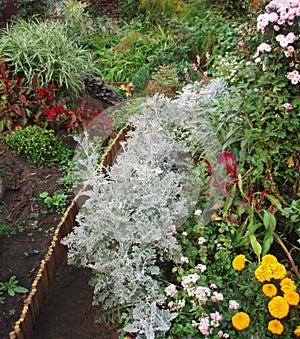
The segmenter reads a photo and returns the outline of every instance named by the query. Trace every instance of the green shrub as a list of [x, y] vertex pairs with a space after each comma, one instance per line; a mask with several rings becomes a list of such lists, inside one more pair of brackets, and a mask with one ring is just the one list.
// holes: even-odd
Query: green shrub
[[152, 21], [157, 21], [162, 18], [166, 17], [171, 18], [179, 15], [184, 9], [184, 5], [185, 5], [184, 1], [180, 0], [141, 0], [141, 5], [140, 3], [141, 8], [145, 11], [147, 17]]
[[141, 14], [142, 16], [142, 11], [140, 5], [140, 0], [122, 0], [120, 4], [119, 12], [121, 16], [124, 20], [131, 20], [140, 16]]
[[96, 73], [94, 62], [90, 53], [82, 48], [72, 39], [67, 34], [67, 24], [58, 22], [32, 20], [34, 21], [27, 21], [21, 19], [1, 31], [0, 46], [0, 53], [5, 54], [6, 58], [6, 62], [10, 65], [14, 72], [23, 78], [30, 85], [33, 76], [37, 77], [39, 86], [44, 87], [51, 83], [55, 83], [58, 88], [62, 91], [70, 93], [78, 93], [84, 89], [84, 74], [87, 72], [92, 73]]
[[134, 91], [137, 93], [143, 90], [147, 85], [150, 79], [150, 75], [148, 69], [145, 67], [141, 67], [138, 71], [133, 77], [132, 79], [132, 83], [134, 88]]
[[51, 5], [50, 0], [18, 0], [16, 4], [15, 4], [18, 9], [17, 16], [22, 18], [24, 19], [28, 19], [34, 16], [44, 17], [50, 14]]
[[16, 155], [21, 155], [26, 157], [28, 161], [38, 166], [49, 165], [56, 162], [65, 163], [72, 154], [71, 150], [63, 145], [59, 138], [55, 135], [53, 130], [48, 130], [35, 125], [36, 126], [28, 126], [24, 128], [17, 127], [15, 131], [10, 132], [3, 140], [5, 144], [12, 148]]

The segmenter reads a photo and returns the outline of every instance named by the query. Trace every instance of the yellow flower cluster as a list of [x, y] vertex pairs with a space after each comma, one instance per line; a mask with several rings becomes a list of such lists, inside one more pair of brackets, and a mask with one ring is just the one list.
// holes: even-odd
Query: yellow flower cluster
[[244, 269], [247, 261], [248, 261], [246, 257], [244, 256], [246, 255], [241, 254], [237, 256], [236, 256], [232, 262], [232, 265], [235, 270], [239, 271]]
[[239, 312], [233, 316], [232, 319], [232, 323], [235, 329], [239, 330], [240, 331], [245, 329], [249, 327], [250, 323], [250, 318], [248, 314], [244, 312]]
[[[296, 290], [297, 288], [293, 280], [287, 277], [287, 273], [284, 265], [280, 264], [275, 256], [268, 254], [262, 258], [262, 262], [255, 271], [255, 275], [258, 281], [262, 282], [274, 280], [280, 280], [279, 286], [283, 296], [277, 295], [278, 291], [276, 285], [272, 283], [264, 284], [262, 288], [264, 294], [271, 299], [268, 305], [269, 312], [275, 319], [269, 322], [268, 327], [270, 332], [277, 335], [281, 335], [284, 330], [284, 325], [277, 319], [281, 319], [285, 317], [289, 314], [290, 306], [294, 306], [298, 305], [300, 301], [300, 297]], [[300, 337], [300, 326], [294, 331], [295, 335]]]
[[[279, 281], [274, 283], [267, 283], [263, 285], [262, 290], [265, 295], [271, 299], [268, 304], [269, 313], [275, 318], [268, 323], [268, 329], [272, 334], [281, 335], [284, 331], [284, 326], [280, 320], [284, 318], [289, 314], [290, 306], [297, 306], [300, 302], [300, 296], [297, 292], [297, 287], [293, 280], [287, 276], [287, 274], [285, 266], [279, 263], [276, 257], [270, 254], [263, 256], [262, 261], [255, 271], [255, 277], [260, 282], [269, 282], [272, 280]], [[239, 312], [232, 317], [232, 324], [235, 329], [240, 331], [249, 327], [250, 323], [250, 318], [248, 314], [244, 312]], [[245, 255], [240, 254], [233, 259], [232, 265], [235, 270], [240, 271], [244, 269], [248, 260]], [[300, 337], [300, 325], [295, 329], [294, 334], [298, 337]], [[279, 290], [282, 295], [277, 295]]]
[[283, 279], [286, 275], [286, 270], [284, 265], [280, 264], [275, 256], [268, 254], [263, 257], [261, 263], [255, 271], [255, 276], [259, 282], [269, 281], [272, 279], [279, 280]]

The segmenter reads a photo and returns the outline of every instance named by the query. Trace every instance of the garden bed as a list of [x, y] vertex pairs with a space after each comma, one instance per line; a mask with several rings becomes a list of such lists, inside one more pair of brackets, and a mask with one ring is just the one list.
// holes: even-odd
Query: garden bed
[[[0, 282], [8, 282], [11, 277], [15, 275], [18, 281], [17, 285], [30, 289], [32, 284], [40, 268], [41, 259], [44, 259], [55, 229], [60, 221], [62, 214], [52, 212], [46, 209], [43, 202], [39, 196], [41, 192], [47, 192], [51, 196], [57, 192], [62, 192], [64, 187], [57, 182], [67, 173], [58, 169], [58, 166], [44, 167], [38, 167], [31, 164], [25, 158], [15, 155], [0, 139], [0, 175], [4, 180], [1, 188], [2, 192], [0, 207], [1, 211], [0, 228]], [[88, 333], [90, 329], [96, 328], [94, 318], [96, 314], [96, 309], [90, 307], [91, 303], [91, 290], [86, 283], [78, 284], [81, 279], [89, 279], [87, 275], [80, 271], [73, 270], [72, 275], [77, 284], [69, 285], [66, 291], [59, 290], [55, 295], [60, 299], [59, 293], [71, 298], [76, 295], [83, 295], [76, 307], [78, 314], [90, 308], [89, 315], [94, 311], [94, 316], [90, 316], [87, 323], [78, 322], [83, 333]], [[14, 323], [18, 320], [22, 310], [24, 302], [28, 294], [17, 293], [12, 297], [5, 292], [1, 297], [0, 310], [0, 319], [1, 325], [0, 338], [7, 338], [13, 327]], [[67, 324], [66, 318], [59, 317], [54, 327], [57, 333], [63, 333], [67, 330], [73, 333]], [[108, 105], [86, 96], [88, 106], [97, 104], [99, 108], [105, 109]], [[73, 138], [61, 133], [60, 137], [65, 144], [74, 147], [75, 143]], [[65, 274], [62, 267], [60, 274], [54, 276], [54, 285], [59, 282], [61, 276]], [[67, 207], [74, 197], [73, 192], [68, 192]], [[45, 334], [38, 334], [38, 338], [47, 338], [46, 330]], [[51, 294], [49, 298], [50, 302], [49, 310], [51, 315]], [[52, 307], [57, 312], [57, 304]], [[71, 320], [74, 315], [70, 314]]]

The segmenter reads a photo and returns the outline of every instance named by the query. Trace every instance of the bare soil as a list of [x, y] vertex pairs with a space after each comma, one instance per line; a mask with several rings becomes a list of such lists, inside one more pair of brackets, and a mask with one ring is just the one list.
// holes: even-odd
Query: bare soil
[[[38, 167], [31, 164], [24, 158], [13, 154], [12, 150], [2, 143], [0, 136], [0, 282], [8, 282], [11, 276], [15, 275], [19, 281], [18, 285], [25, 287], [30, 290], [31, 284], [46, 253], [54, 230], [61, 218], [63, 213], [46, 213], [45, 205], [39, 197], [40, 192], [47, 191], [50, 196], [64, 189], [57, 180], [65, 175], [57, 166], [49, 167]], [[92, 274], [90, 272], [63, 264], [56, 274], [55, 280], [52, 284], [35, 329], [35, 339], [91, 339], [100, 338], [111, 339], [118, 338], [116, 332], [107, 325], [97, 325], [95, 321], [97, 314], [97, 307], [92, 306], [92, 288], [87, 284]], [[8, 338], [14, 324], [18, 320], [27, 294], [17, 294], [12, 297], [5, 291], [0, 297], [0, 339]], [[107, 104], [91, 100], [91, 104], [97, 104], [99, 108], [103, 109], [107, 108]], [[72, 144], [72, 138], [61, 136], [65, 143]], [[68, 205], [73, 198], [73, 193], [68, 193]], [[1, 184], [1, 178], [5, 180]]]

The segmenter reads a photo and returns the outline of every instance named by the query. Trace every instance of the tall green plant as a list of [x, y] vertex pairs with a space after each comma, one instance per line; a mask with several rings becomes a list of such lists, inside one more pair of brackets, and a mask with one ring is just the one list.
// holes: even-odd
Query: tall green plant
[[44, 87], [51, 83], [55, 83], [58, 88], [62, 91], [70, 93], [78, 93], [84, 89], [84, 74], [88, 72], [92, 74], [97, 72], [94, 62], [90, 53], [79, 45], [67, 35], [68, 29], [67, 24], [53, 21], [43, 21], [35, 20], [27, 21], [20, 19], [1, 31], [0, 44], [0, 53], [4, 54], [6, 58], [6, 63], [10, 65], [14, 73], [22, 77], [28, 85], [34, 75], [37, 78], [39, 86]]

